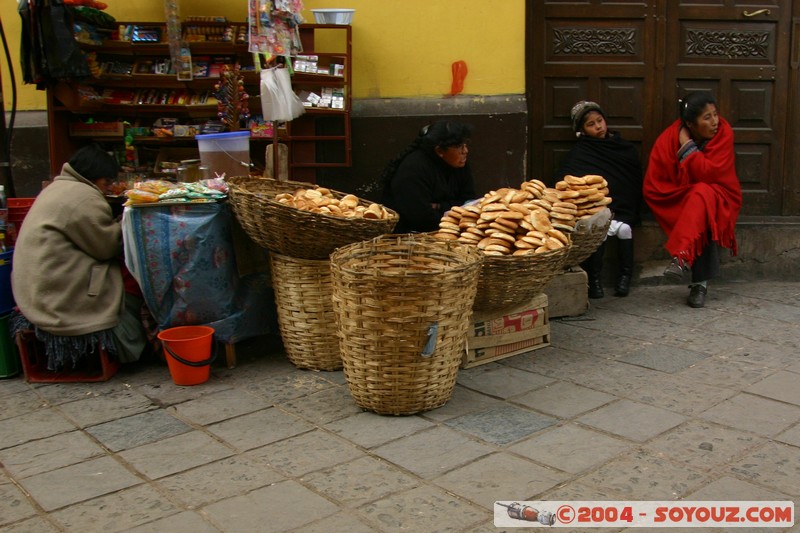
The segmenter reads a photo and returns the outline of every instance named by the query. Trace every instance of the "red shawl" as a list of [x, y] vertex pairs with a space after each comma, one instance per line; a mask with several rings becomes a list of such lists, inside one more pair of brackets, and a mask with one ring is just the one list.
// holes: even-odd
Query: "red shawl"
[[680, 119], [660, 134], [651, 152], [643, 188], [644, 198], [667, 237], [665, 247], [673, 257], [683, 257], [690, 265], [711, 240], [730, 250], [733, 256], [737, 253], [735, 226], [742, 203], [741, 187], [735, 169], [733, 131], [728, 122], [721, 117], [717, 133], [701, 150], [690, 154], [682, 162], [678, 162]]

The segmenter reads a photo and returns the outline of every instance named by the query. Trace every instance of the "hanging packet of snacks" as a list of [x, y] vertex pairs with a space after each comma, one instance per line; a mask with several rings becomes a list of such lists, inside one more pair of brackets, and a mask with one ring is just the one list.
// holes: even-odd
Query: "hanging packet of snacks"
[[303, 8], [302, 0], [248, 0], [249, 51], [253, 53], [263, 53], [278, 56], [290, 56], [302, 51], [302, 46], [297, 27], [304, 21], [301, 12]]
[[182, 38], [181, 26], [178, 7], [177, 0], [164, 0], [166, 25], [170, 54], [172, 64], [176, 66], [177, 79], [183, 81], [191, 81], [193, 77], [192, 68], [192, 61], [190, 48]]

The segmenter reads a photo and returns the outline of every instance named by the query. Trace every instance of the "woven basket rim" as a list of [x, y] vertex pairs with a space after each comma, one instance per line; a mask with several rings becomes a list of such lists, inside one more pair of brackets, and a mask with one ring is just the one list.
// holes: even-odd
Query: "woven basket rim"
[[[259, 181], [277, 184], [278, 187], [295, 188], [302, 188], [307, 189], [316, 187], [314, 183], [293, 181], [283, 181], [272, 178], [239, 176], [231, 178], [228, 184], [230, 189], [234, 191], [234, 194], [241, 194], [249, 196], [257, 202], [263, 202], [274, 207], [287, 208], [292, 208], [312, 215], [330, 219], [336, 221], [349, 221], [385, 224], [389, 221], [395, 220], [399, 220], [399, 214], [394, 210], [382, 204], [381, 204], [388, 213], [389, 217], [381, 219], [373, 219], [360, 217], [356, 218], [343, 217], [325, 213], [303, 210], [280, 202], [268, 196], [248, 190], [242, 186], [239, 182], [257, 182]], [[360, 204], [366, 204], [377, 203], [360, 197], [352, 193], [347, 193], [326, 187], [335, 197], [339, 198], [352, 194], [357, 197]]]
[[[460, 243], [439, 240], [423, 234], [385, 234], [369, 240], [362, 241], [343, 246], [334, 251], [330, 257], [331, 264], [336, 268], [348, 273], [355, 274], [373, 273], [376, 277], [387, 278], [405, 278], [424, 277], [468, 270], [476, 266], [481, 266], [485, 257], [477, 248]], [[459, 264], [450, 265], [430, 271], [408, 271], [398, 272], [378, 267], [356, 269], [346, 266], [345, 260], [347, 256], [353, 256], [359, 250], [368, 253], [378, 244], [382, 241], [390, 242], [394, 240], [406, 244], [429, 246], [432, 251], [434, 246], [442, 248], [440, 250], [455, 254], [453, 260], [459, 260]]]

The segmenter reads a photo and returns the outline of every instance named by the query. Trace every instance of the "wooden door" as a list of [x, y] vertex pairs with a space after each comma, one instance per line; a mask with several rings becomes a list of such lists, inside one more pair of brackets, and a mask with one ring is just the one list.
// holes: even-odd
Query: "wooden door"
[[782, 165], [785, 154], [786, 104], [787, 91], [790, 13], [784, 12], [783, 5], [791, 2], [741, 0], [683, 0], [668, 2], [665, 21], [666, 57], [664, 72], [666, 82], [662, 96], [662, 112], [665, 123], [678, 114], [676, 102], [679, 95], [691, 90], [710, 90], [718, 100], [720, 114], [729, 121], [734, 129], [737, 173], [742, 185], [744, 199], [742, 213], [746, 215], [768, 215], [789, 214], [782, 212]]
[[550, 183], [552, 174], [575, 141], [570, 119], [570, 110], [575, 102], [586, 99], [596, 101], [603, 107], [610, 127], [638, 145], [647, 141], [645, 125], [653, 122], [657, 98], [657, 72], [655, 68], [656, 12], [652, 2], [608, 0], [587, 0], [582, 2], [548, 0], [528, 2], [529, 16], [527, 51], [528, 63], [528, 98], [531, 123], [530, 136], [531, 141], [530, 162], [531, 176]]
[[580, 1], [547, 0], [528, 2], [527, 52], [528, 62], [527, 80], [530, 121], [530, 176], [548, 180], [575, 140], [568, 115], [573, 102], [584, 99], [597, 101], [605, 110], [610, 127], [638, 145], [645, 167], [650, 148], [658, 134], [677, 117], [677, 98], [686, 91], [698, 89], [712, 90], [719, 102], [721, 112], [734, 126], [738, 171], [744, 194], [743, 215], [779, 215], [800, 214], [799, 180], [787, 172], [794, 166], [789, 162], [797, 143], [788, 129], [790, 110], [798, 106], [797, 87], [790, 91], [790, 81], [797, 83], [796, 65], [790, 70], [791, 31], [797, 32], [798, 18], [792, 24], [792, 1], [741, 0], [588, 0]]

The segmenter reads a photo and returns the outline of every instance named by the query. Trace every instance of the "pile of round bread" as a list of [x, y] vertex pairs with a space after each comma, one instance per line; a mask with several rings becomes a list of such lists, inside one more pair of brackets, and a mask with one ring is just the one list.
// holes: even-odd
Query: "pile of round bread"
[[435, 237], [444, 240], [454, 240], [464, 244], [475, 245], [487, 255], [500, 256], [506, 255], [515, 256], [543, 253], [570, 245], [570, 236], [578, 220], [590, 217], [603, 209], [611, 202], [606, 181], [602, 176], [588, 175], [583, 177], [567, 176], [552, 188], [535, 179], [523, 182], [519, 189], [505, 188], [489, 192], [475, 204], [454, 207], [442, 217]]
[[390, 218], [390, 213], [381, 204], [373, 203], [363, 206], [356, 195], [348, 194], [338, 199], [329, 189], [322, 187], [304, 189], [298, 189], [293, 193], [280, 193], [275, 196], [275, 201], [303, 210], [346, 218], [385, 219]]

